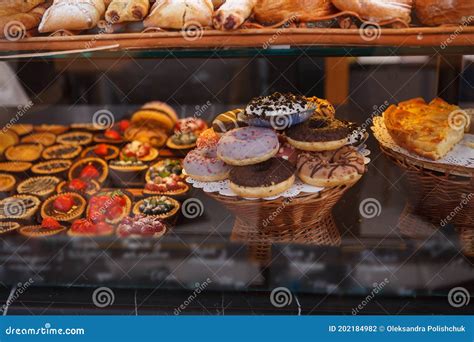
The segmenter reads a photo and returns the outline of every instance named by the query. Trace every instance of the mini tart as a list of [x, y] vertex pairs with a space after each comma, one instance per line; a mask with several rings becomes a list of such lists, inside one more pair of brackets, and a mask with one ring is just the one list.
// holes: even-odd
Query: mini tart
[[64, 125], [44, 124], [40, 125], [34, 126], [34, 131], [39, 132], [47, 132], [52, 133], [57, 135], [65, 133], [67, 130], [68, 132], [69, 127]]
[[43, 146], [40, 144], [19, 144], [12, 146], [8, 147], [5, 151], [5, 156], [7, 160], [14, 161], [19, 161], [32, 162], [38, 160], [41, 156], [43, 150]]
[[35, 225], [31, 226], [26, 226], [19, 229], [19, 233], [24, 236], [31, 238], [39, 238], [53, 236], [58, 234], [66, 230], [65, 226], [61, 226], [56, 228], [50, 228], [44, 227], [40, 225]]
[[10, 221], [3, 221], [1, 222], [0, 223], [0, 236], [4, 234], [7, 234], [16, 231], [19, 227], [20, 229], [20, 224], [16, 222]]
[[[50, 217], [58, 221], [67, 222], [71, 222], [81, 217], [85, 210], [87, 201], [80, 195], [76, 193], [70, 192], [68, 193], [63, 193], [55, 195], [45, 200], [41, 208], [41, 217], [43, 218]], [[73, 199], [74, 203], [73, 207], [69, 211], [65, 212], [60, 211], [55, 209], [53, 205], [54, 201], [61, 196], [69, 196]]]
[[131, 198], [123, 192], [119, 190], [113, 191], [102, 192], [95, 195], [90, 199], [87, 208], [86, 213], [87, 217], [93, 221], [97, 221], [98, 220], [97, 216], [101, 214], [92, 212], [93, 207], [94, 199], [98, 198], [102, 196], [106, 196], [110, 199], [105, 200], [104, 203], [100, 204], [98, 208], [106, 213], [108, 213], [114, 210], [114, 197], [118, 196], [124, 199], [124, 205], [120, 208], [122, 208], [121, 214], [113, 219], [105, 218], [105, 222], [111, 224], [115, 224], [121, 221], [123, 218], [128, 216], [131, 210], [132, 204]]
[[188, 144], [178, 144], [173, 141], [174, 137], [172, 136], [170, 137], [169, 137], [167, 141], [166, 146], [171, 149], [182, 150], [191, 149], [195, 147], [196, 145], [197, 139], [196, 142]]
[[57, 138], [57, 142], [62, 144], [75, 145], [87, 145], [91, 143], [93, 138], [92, 134], [88, 132], [68, 132], [70, 133], [65, 133], [58, 136]]
[[38, 163], [32, 166], [31, 171], [36, 174], [43, 175], [58, 174], [64, 172], [70, 168], [72, 164], [72, 161], [65, 159], [57, 159], [53, 160], [49, 160], [44, 162]]
[[71, 181], [63, 181], [58, 184], [56, 190], [59, 193], [72, 192], [76, 192], [83, 195], [87, 195], [90, 196], [96, 194], [100, 189], [100, 185], [97, 181], [93, 180], [90, 180], [86, 182], [88, 187], [84, 190], [86, 191], [75, 190], [68, 187], [68, 186]]
[[176, 190], [172, 190], [162, 191], [164, 192], [149, 190], [145, 188], [143, 191], [143, 194], [146, 195], [161, 196], [159, 195], [172, 196], [180, 196], [186, 194], [188, 191], [189, 193], [190, 187], [186, 184], [184, 184], [185, 187], [181, 189]]
[[97, 132], [104, 131], [106, 128], [100, 125], [95, 125], [92, 123], [74, 123], [70, 125], [70, 128], [73, 130], [80, 130], [78, 131], [86, 130], [92, 132]]
[[109, 144], [120, 145], [124, 143], [125, 141], [123, 137], [122, 137], [119, 139], [112, 139], [107, 137], [102, 133], [101, 133], [94, 136], [93, 141], [96, 143], [105, 143]]
[[[159, 219], [168, 220], [174, 217], [178, 212], [180, 208], [180, 203], [174, 199], [170, 197], [164, 196], [152, 196], [145, 199], [139, 201], [134, 205], [133, 210], [133, 215], [138, 215], [151, 216], [159, 218]], [[160, 214], [148, 214], [143, 212], [140, 207], [144, 205], [150, 201], [155, 201], [165, 200], [170, 202], [174, 207], [167, 212]]]
[[0, 192], [7, 192], [11, 191], [15, 187], [16, 181], [15, 177], [9, 174], [4, 173], [0, 173]]
[[0, 154], [3, 154], [7, 148], [16, 144], [18, 144], [19, 140], [18, 136], [15, 132], [11, 130], [6, 130], [8, 131], [2, 132], [0, 134]]
[[[114, 227], [109, 224], [104, 222], [100, 223], [94, 223], [87, 219], [81, 219], [75, 221], [67, 232], [68, 235], [72, 237], [100, 237], [109, 236], [114, 233]], [[86, 225], [88, 230], [92, 228], [96, 231], [92, 232], [79, 232], [75, 229], [77, 224], [82, 226]], [[107, 225], [110, 229], [100, 232], [96, 230], [99, 225]]]
[[156, 217], [150, 216], [138, 216], [134, 217], [125, 218], [121, 221], [116, 230], [116, 235], [121, 238], [158, 238], [164, 235], [168, 229], [167, 224], [160, 219]]
[[36, 132], [38, 133], [33, 133], [22, 138], [21, 141], [23, 143], [35, 143], [40, 144], [44, 146], [50, 146], [54, 144], [56, 140], [56, 135], [52, 133], [48, 132]]
[[86, 159], [81, 159], [74, 163], [69, 170], [68, 179], [71, 180], [76, 178], [80, 178], [81, 172], [86, 166], [90, 165], [94, 167], [99, 173], [98, 177], [93, 179], [102, 184], [107, 178], [109, 170], [107, 163], [103, 159], [97, 158], [84, 158]]
[[[185, 178], [183, 165], [183, 163], [181, 159], [166, 159], [158, 162], [152, 165], [148, 170], [145, 178], [146, 182], [148, 182], [152, 181], [152, 177], [153, 171], [154, 170], [162, 169], [163, 174], [164, 172], [163, 177], [167, 177], [173, 174], [177, 175], [183, 178]], [[177, 164], [176, 167], [167, 168], [167, 165], [171, 165], [172, 164]], [[160, 174], [156, 175], [161, 177]], [[179, 168], [181, 170], [178, 172]]]
[[43, 176], [41, 177], [35, 177], [29, 178], [19, 183], [17, 188], [17, 192], [21, 194], [30, 194], [35, 195], [39, 197], [45, 197], [51, 195], [55, 191], [57, 184], [61, 181], [59, 178], [52, 176]]
[[20, 173], [25, 172], [31, 168], [32, 167], [32, 163], [28, 162], [0, 162], [0, 171], [7, 172], [16, 173]]
[[[146, 156], [138, 158], [134, 157], [131, 157], [141, 161], [146, 162], [150, 162], [154, 160], [158, 157], [159, 153], [157, 149], [152, 147], [151, 147], [149, 152]], [[122, 154], [124, 153], [121, 153], [121, 159], [123, 160], [127, 160], [127, 157]]]
[[135, 186], [139, 187], [143, 186], [145, 174], [149, 166], [140, 161], [126, 161], [114, 160], [109, 163], [109, 167], [110, 173], [114, 182], [117, 186], [121, 186], [125, 185], [130, 186]]
[[0, 201], [0, 219], [22, 219], [27, 220], [31, 218], [37, 211], [41, 203], [41, 201], [36, 196], [30, 195], [15, 195], [4, 199]]
[[96, 154], [95, 149], [96, 149], [98, 145], [92, 146], [87, 148], [82, 151], [81, 156], [83, 158], [89, 157], [100, 158], [108, 161], [109, 160], [116, 159], [118, 156], [120, 152], [119, 148], [115, 146], [107, 144], [105, 144], [107, 149], [107, 154], [105, 155], [100, 155]]
[[31, 124], [15, 124], [10, 127], [11, 131], [12, 129], [17, 135], [21, 136], [29, 134], [33, 131], [33, 125]]
[[78, 145], [57, 144], [44, 149], [42, 154], [42, 158], [47, 160], [56, 159], [73, 159], [77, 157], [82, 151], [82, 147]]

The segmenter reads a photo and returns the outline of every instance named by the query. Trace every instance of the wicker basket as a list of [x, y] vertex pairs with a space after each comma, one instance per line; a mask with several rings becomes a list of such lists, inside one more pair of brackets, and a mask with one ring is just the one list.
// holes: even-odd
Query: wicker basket
[[332, 209], [339, 200], [349, 188], [349, 186], [342, 186], [328, 189], [316, 194], [300, 194], [296, 197], [288, 198], [281, 197], [274, 200], [247, 200], [237, 197], [229, 197], [214, 193], [208, 193], [211, 197], [220, 202], [232, 212], [236, 218], [231, 237], [233, 241], [245, 242], [249, 248], [251, 257], [258, 261], [267, 262], [271, 260], [271, 244], [276, 243], [297, 243], [330, 246], [338, 246], [341, 242], [341, 236], [333, 220]]
[[462, 226], [469, 227], [474, 229], [474, 199], [468, 200], [472, 193], [474, 193], [474, 171], [470, 171], [471, 175], [466, 168], [466, 176], [456, 176], [449, 173], [449, 171], [444, 172], [433, 171], [414, 164], [411, 161], [408, 157], [381, 146], [381, 150], [392, 160], [406, 172], [406, 176], [410, 184], [410, 203], [414, 208], [414, 213], [419, 215], [425, 218], [436, 226], [443, 226], [448, 223], [452, 223], [456, 226]]

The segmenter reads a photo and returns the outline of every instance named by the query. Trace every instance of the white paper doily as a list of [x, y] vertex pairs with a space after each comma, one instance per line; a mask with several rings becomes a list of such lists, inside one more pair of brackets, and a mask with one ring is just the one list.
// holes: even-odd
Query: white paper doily
[[[196, 180], [190, 177], [187, 177], [186, 181], [191, 184], [195, 188], [201, 189], [205, 192], [210, 193], [217, 192], [221, 195], [231, 197], [235, 197], [239, 196], [230, 189], [228, 180], [216, 182], [204, 182]], [[286, 191], [275, 196], [269, 197], [264, 198], [264, 200], [272, 200], [276, 199], [280, 197], [291, 198], [296, 196], [302, 193], [318, 193], [325, 189], [322, 187], [317, 187], [306, 184], [297, 178], [292, 187]], [[365, 156], [364, 160], [366, 165], [371, 162], [367, 155], [370, 155], [370, 150], [366, 149], [366, 145], [363, 145], [358, 148], [360, 153]], [[245, 198], [251, 200], [256, 200], [258, 199], [252, 198]]]
[[459, 143], [444, 157], [435, 161], [426, 158], [413, 153], [396, 144], [390, 135], [385, 125], [383, 117], [379, 116], [373, 119], [374, 124], [372, 128], [375, 138], [385, 147], [414, 159], [424, 162], [435, 164], [454, 165], [469, 168], [474, 168], [474, 149], [471, 147], [474, 143], [474, 135], [470, 134], [465, 134], [463, 140]]

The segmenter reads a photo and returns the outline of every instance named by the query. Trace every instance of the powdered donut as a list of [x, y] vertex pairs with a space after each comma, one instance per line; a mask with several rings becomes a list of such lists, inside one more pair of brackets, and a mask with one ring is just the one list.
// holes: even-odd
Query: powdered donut
[[256, 164], [262, 162], [271, 158], [278, 152], [279, 146], [278, 136], [273, 130], [259, 127], [244, 127], [227, 132], [227, 133], [222, 136], [217, 146], [217, 156], [228, 164], [236, 166], [240, 166]]
[[230, 167], [224, 163], [224, 162], [217, 158], [216, 147], [208, 147], [206, 148], [195, 149], [189, 152], [185, 158], [183, 164], [186, 174], [195, 179], [201, 181], [208, 182], [224, 180], [228, 177]]

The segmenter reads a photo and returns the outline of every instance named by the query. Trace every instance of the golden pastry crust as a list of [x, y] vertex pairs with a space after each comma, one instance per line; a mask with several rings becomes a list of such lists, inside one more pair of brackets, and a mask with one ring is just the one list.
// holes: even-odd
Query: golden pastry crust
[[180, 29], [190, 27], [196, 28], [196, 26], [207, 27], [212, 26], [212, 18], [214, 7], [211, 0], [163, 0], [155, 2], [148, 17], [144, 21], [144, 27], [157, 27], [175, 29]]
[[106, 20], [111, 23], [117, 23], [133, 21], [139, 21], [143, 20], [148, 13], [150, 5], [149, 0], [113, 0], [108, 7], [105, 16]]
[[[35, 29], [39, 24], [46, 10], [47, 6], [45, 3], [39, 6], [34, 8], [29, 11], [25, 12], [18, 12], [14, 13], [4, 16], [0, 16], [0, 38], [5, 36], [10, 37], [20, 38], [25, 35], [27, 30]], [[2, 10], [0, 8], [0, 13]]]
[[10, 16], [15, 14], [22, 13], [26, 13], [30, 11], [37, 6], [45, 2], [45, 0], [10, 0], [0, 6], [0, 17]]
[[411, 13], [414, 0], [393, 0], [389, 1], [383, 0], [332, 0], [332, 2], [340, 11], [348, 11], [357, 13], [363, 19], [373, 22], [381, 22], [395, 19], [399, 19], [407, 23], [407, 24], [411, 22]]
[[471, 0], [416, 0], [415, 7], [417, 16], [421, 23], [428, 26], [449, 25], [456, 25], [466, 23], [469, 16], [474, 14], [474, 2]]
[[435, 99], [428, 104], [421, 97], [407, 101], [401, 102], [398, 106], [392, 105], [383, 114], [385, 124], [389, 133], [395, 142], [402, 147], [414, 153], [432, 160], [437, 160], [443, 157], [458, 143], [463, 139], [465, 127], [456, 128], [453, 123], [453, 117], [462, 112], [458, 106], [448, 104], [442, 99]]
[[313, 21], [325, 16], [335, 13], [335, 9], [331, 3], [331, 0], [259, 0], [254, 8], [255, 19], [262, 24], [273, 24], [294, 18], [302, 22], [308, 22]]

